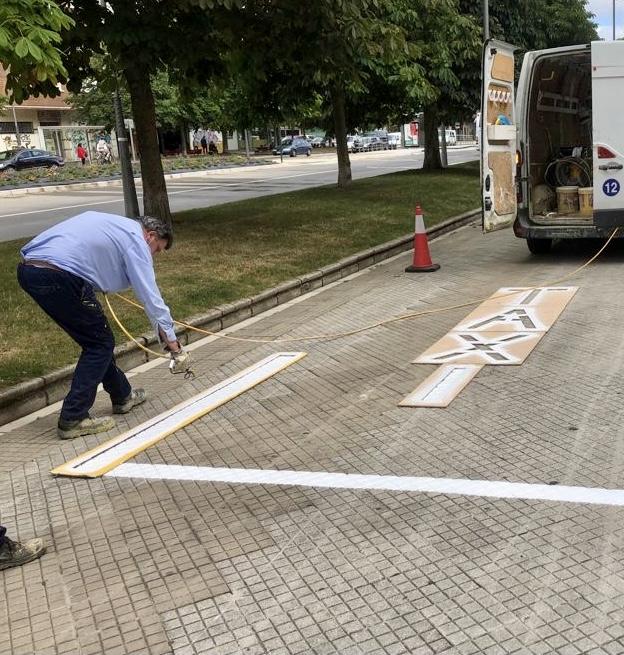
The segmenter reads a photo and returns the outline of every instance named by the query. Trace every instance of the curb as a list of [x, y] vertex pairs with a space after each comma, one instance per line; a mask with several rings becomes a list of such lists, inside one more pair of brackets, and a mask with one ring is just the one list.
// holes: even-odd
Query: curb
[[[20, 197], [26, 195], [67, 190], [81, 190], [101, 187], [114, 186], [119, 186], [123, 183], [121, 176], [113, 178], [107, 178], [99, 180], [93, 180], [82, 182], [74, 182], [61, 183], [54, 185], [48, 185], [21, 187], [9, 189], [0, 189], [0, 197]], [[188, 171], [165, 173], [164, 180], [188, 177], [200, 177], [205, 176], [217, 170], [225, 170], [233, 168], [241, 168], [266, 165], [275, 163], [272, 161], [265, 161], [251, 162], [246, 163], [217, 166], [206, 169], [199, 169]], [[141, 175], [134, 175], [135, 181], [141, 181]]]
[[[336, 262], [261, 292], [254, 296], [216, 307], [205, 313], [188, 318], [184, 322], [195, 327], [217, 332], [320, 287], [324, 286], [412, 248], [414, 234], [409, 234], [352, 255]], [[0, 426], [59, 401], [67, 394], [75, 366], [69, 365], [40, 377], [25, 381], [0, 392]], [[140, 349], [135, 343], [130, 341], [115, 347], [116, 364], [123, 370], [129, 370], [154, 358]], [[472, 210], [451, 218], [427, 230], [428, 238], [433, 239], [471, 223], [480, 214], [480, 210]], [[204, 335], [183, 328], [177, 332], [181, 344], [185, 345], [201, 339]], [[135, 337], [141, 344], [148, 347], [158, 346], [158, 340], [153, 332]]]

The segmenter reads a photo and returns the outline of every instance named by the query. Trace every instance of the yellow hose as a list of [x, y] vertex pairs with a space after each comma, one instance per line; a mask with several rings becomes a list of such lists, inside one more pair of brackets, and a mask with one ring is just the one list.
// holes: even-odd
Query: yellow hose
[[[402, 315], [381, 321], [348, 331], [343, 332], [297, 337], [288, 337], [272, 339], [265, 339], [254, 337], [238, 337], [227, 334], [223, 334], [195, 327], [181, 321], [173, 320], [176, 324], [205, 335], [237, 341], [256, 343], [287, 343], [309, 341], [323, 341], [346, 337], [396, 322], [444, 312], [471, 306], [485, 302], [492, 299], [490, 295], [486, 298], [482, 298], [444, 307], [420, 311]], [[591, 264], [599, 257], [620, 229], [616, 228], [602, 247], [585, 263], [559, 279], [540, 285], [542, 287], [546, 287], [558, 285], [574, 276]], [[104, 294], [106, 303], [113, 318], [124, 334], [146, 352], [158, 357], [166, 358], [168, 356], [145, 347], [133, 337], [123, 325], [113, 310], [107, 295]], [[114, 295], [132, 306], [143, 309], [142, 305], [122, 295], [115, 293]], [[496, 297], [497, 302], [502, 298], [516, 294], [517, 290]]]

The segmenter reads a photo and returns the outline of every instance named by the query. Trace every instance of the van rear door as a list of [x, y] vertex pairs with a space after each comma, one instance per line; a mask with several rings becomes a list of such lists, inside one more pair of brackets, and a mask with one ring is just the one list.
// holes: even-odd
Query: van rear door
[[624, 95], [624, 41], [601, 41], [591, 43], [592, 75], [593, 172], [594, 225], [604, 227], [624, 226], [624, 123], [621, 118], [622, 102]]
[[514, 95], [514, 46], [500, 41], [488, 40], [484, 46], [482, 65], [481, 148], [481, 183], [483, 214], [482, 223], [484, 232], [488, 232], [508, 226], [514, 221], [517, 211], [515, 176], [516, 128], [515, 122]]

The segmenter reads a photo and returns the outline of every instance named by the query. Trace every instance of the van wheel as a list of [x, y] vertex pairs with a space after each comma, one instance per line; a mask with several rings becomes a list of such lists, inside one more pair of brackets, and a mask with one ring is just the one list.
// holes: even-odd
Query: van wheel
[[311, 156], [311, 149], [310, 149], [306, 151], [306, 156], [309, 157]]
[[297, 154], [296, 150], [294, 148], [292, 151], [291, 149], [290, 155], [291, 157], [295, 157]]
[[527, 245], [530, 252], [535, 255], [541, 255], [546, 254], [550, 251], [552, 244], [552, 239], [548, 238], [535, 238], [527, 237]]

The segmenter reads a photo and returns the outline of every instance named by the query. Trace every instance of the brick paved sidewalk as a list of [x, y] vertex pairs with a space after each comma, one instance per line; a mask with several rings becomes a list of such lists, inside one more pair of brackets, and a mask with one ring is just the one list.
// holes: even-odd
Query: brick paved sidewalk
[[[458, 495], [106, 477], [92, 480], [52, 478], [49, 469], [113, 436], [103, 435], [61, 444], [55, 437], [55, 416], [51, 414], [0, 436], [0, 520], [15, 538], [44, 537], [50, 552], [34, 564], [0, 573], [0, 655], [18, 655], [363, 654], [624, 654], [624, 509], [610, 506]], [[137, 424], [279, 350], [305, 350], [308, 357], [134, 458], [139, 463], [497, 480], [624, 489], [622, 339], [624, 251], [620, 246], [571, 282], [581, 288], [563, 314], [522, 367], [485, 367], [447, 409], [399, 408], [396, 404], [434, 369], [409, 363], [469, 312], [463, 309], [397, 323], [343, 339], [279, 347], [217, 340], [196, 349], [197, 378], [183, 382], [169, 375], [164, 364], [137, 372], [131, 381], [148, 389], [150, 401], [118, 421], [118, 430]], [[301, 335], [347, 330], [411, 310], [426, 309], [487, 297], [500, 286], [526, 286], [555, 280], [593, 255], [593, 247], [564, 248], [545, 258], [530, 258], [524, 244], [507, 232], [484, 236], [473, 226], [433, 242], [432, 253], [442, 270], [429, 275], [405, 275], [406, 254], [259, 318], [236, 335]], [[111, 411], [101, 393], [95, 409]]]

